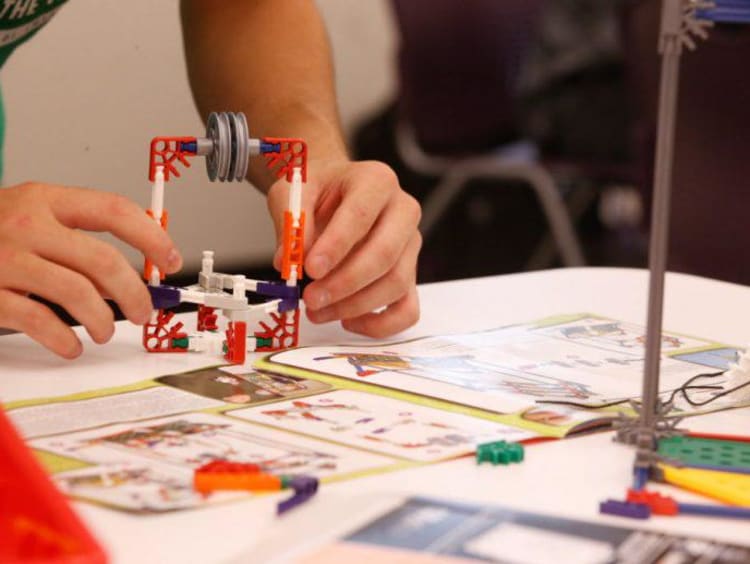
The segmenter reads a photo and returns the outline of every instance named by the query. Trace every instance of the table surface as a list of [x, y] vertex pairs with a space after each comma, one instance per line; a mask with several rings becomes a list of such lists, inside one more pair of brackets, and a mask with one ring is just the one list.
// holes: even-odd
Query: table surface
[[[326, 504], [363, 495], [425, 495], [455, 500], [498, 505], [574, 518], [699, 535], [750, 545], [747, 522], [696, 517], [654, 518], [644, 523], [598, 515], [598, 502], [606, 498], [622, 496], [629, 481], [633, 454], [629, 448], [613, 443], [611, 432], [529, 446], [525, 463], [508, 467], [477, 466], [471, 458], [323, 486], [321, 493], [294, 516], [294, 520], [321, 523], [334, 519]], [[498, 276], [425, 285], [419, 288], [423, 316], [417, 326], [398, 336], [397, 340], [437, 334], [488, 329], [557, 314], [590, 312], [641, 324], [645, 323], [647, 271], [605, 268], [577, 268]], [[285, 520], [274, 517], [276, 498], [266, 497], [169, 515], [137, 517], [78, 502], [75, 506], [116, 562], [225, 562], [251, 550], [254, 544], [280, 532]], [[73, 363], [56, 358], [22, 335], [0, 336], [0, 397], [4, 401], [53, 396], [130, 383], [162, 375], [215, 364], [217, 358], [200, 354], [150, 355], [140, 349], [140, 328], [121, 321], [112, 342], [99, 347], [84, 336], [85, 353]], [[665, 329], [742, 346], [750, 333], [742, 315], [750, 310], [750, 288], [671, 272], [666, 282]], [[750, 434], [750, 408], [691, 418], [690, 429], [709, 432], [728, 431]], [[301, 331], [301, 345], [366, 342], [361, 338], [345, 332], [335, 323], [315, 327], [303, 320]], [[680, 492], [680, 500], [693, 501], [699, 498]], [[291, 536], [286, 543], [302, 542]]]

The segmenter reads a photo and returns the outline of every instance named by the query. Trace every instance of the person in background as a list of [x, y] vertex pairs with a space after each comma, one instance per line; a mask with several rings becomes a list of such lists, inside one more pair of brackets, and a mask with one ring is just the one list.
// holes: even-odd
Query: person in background
[[[227, 0], [220, 3], [182, 0], [181, 9], [185, 53], [194, 98], [203, 117], [213, 110], [243, 111], [253, 123], [259, 136], [301, 137], [309, 143], [309, 174], [303, 202], [308, 218], [306, 272], [313, 280], [303, 294], [309, 319], [315, 323], [339, 320], [347, 330], [381, 338], [404, 329], [418, 321], [419, 308], [416, 290], [416, 263], [421, 241], [417, 226], [420, 215], [419, 204], [400, 187], [397, 176], [388, 166], [378, 162], [354, 162], [348, 156], [338, 121], [329, 48], [323, 24], [313, 1]], [[113, 314], [104, 298], [114, 299], [126, 318], [137, 324], [146, 323], [152, 310], [149, 294], [137, 273], [113, 246], [87, 235], [84, 231], [107, 231], [142, 252], [167, 274], [181, 269], [182, 258], [171, 240], [137, 205], [121, 196], [97, 190], [30, 182], [0, 190], [0, 327], [21, 331], [64, 358], [75, 358], [83, 352], [80, 340], [48, 307], [28, 297], [31, 293], [60, 305], [85, 327], [93, 342], [106, 343], [114, 333]], [[0, 65], [62, 8], [65, 0], [30, 2], [10, 0], [0, 3]], [[286, 198], [287, 183], [275, 180], [264, 167], [252, 165], [247, 178], [267, 195], [269, 210], [280, 235]], [[273, 87], [274, 97], [265, 95]]]

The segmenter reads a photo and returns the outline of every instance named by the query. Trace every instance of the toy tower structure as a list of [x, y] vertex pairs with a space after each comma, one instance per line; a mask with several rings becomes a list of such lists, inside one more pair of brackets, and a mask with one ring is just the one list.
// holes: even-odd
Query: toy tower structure
[[[148, 259], [145, 263], [144, 272], [155, 310], [151, 320], [143, 328], [143, 346], [150, 352], [222, 351], [226, 360], [236, 364], [244, 363], [247, 350], [270, 351], [296, 346], [298, 341], [300, 291], [298, 284], [303, 276], [305, 214], [301, 206], [301, 192], [307, 176], [307, 146], [303, 140], [294, 138], [250, 138], [246, 117], [241, 113], [222, 112], [209, 115], [205, 137], [156, 137], [150, 144], [149, 177], [153, 184], [151, 208], [146, 212], [166, 230], [168, 217], [164, 204], [165, 183], [181, 174], [177, 165], [190, 166], [189, 157], [205, 156], [208, 176], [211, 181], [243, 181], [247, 175], [249, 157], [264, 155], [268, 167], [280, 178], [285, 178], [290, 183], [289, 204], [284, 216], [283, 237], [282, 282], [251, 280], [242, 275], [232, 275], [214, 272], [214, 252], [204, 250], [198, 283], [184, 288], [177, 288], [163, 284], [164, 276]], [[181, 322], [173, 322], [174, 312], [168, 310], [182, 303], [198, 304], [197, 332], [189, 335]], [[248, 291], [269, 300], [260, 304], [251, 304], [246, 296]], [[218, 331], [219, 312], [228, 321], [224, 337]], [[247, 326], [257, 322], [258, 328], [252, 335], [248, 335]]]

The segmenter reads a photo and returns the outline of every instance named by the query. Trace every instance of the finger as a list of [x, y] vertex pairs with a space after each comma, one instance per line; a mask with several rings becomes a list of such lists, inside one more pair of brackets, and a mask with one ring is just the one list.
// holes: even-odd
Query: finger
[[363, 289], [344, 299], [320, 310], [307, 310], [308, 318], [315, 323], [323, 323], [339, 319], [349, 319], [356, 318], [397, 301], [409, 292], [416, 282], [416, 263], [420, 245], [419, 236], [414, 236], [394, 268], [382, 277]]
[[92, 282], [102, 296], [110, 298], [118, 304], [125, 317], [135, 324], [141, 325], [147, 322], [151, 315], [153, 308], [149, 293], [140, 276], [127, 261], [124, 256], [111, 245], [80, 232], [60, 226], [39, 252], [45, 258], [82, 274]]
[[61, 357], [71, 359], [78, 357], [82, 351], [82, 344], [72, 329], [64, 323], [48, 308], [40, 303], [9, 290], [0, 289], [0, 326], [25, 333], [34, 340]]
[[114, 331], [114, 319], [113, 312], [99, 294], [93, 283], [82, 275], [67, 268], [53, 263], [35, 255], [24, 253], [11, 258], [3, 274], [2, 287], [31, 293], [58, 304], [85, 327], [94, 342], [103, 343], [110, 339]]
[[394, 193], [393, 188], [398, 186], [398, 181], [391, 169], [384, 165], [380, 166], [371, 163], [367, 168], [359, 168], [362, 172], [344, 180], [341, 201], [326, 226], [312, 246], [304, 266], [311, 278], [320, 279], [336, 268], [349, 253], [370, 231]]
[[407, 245], [411, 242], [415, 243], [417, 254], [421, 239], [416, 229], [420, 213], [419, 205], [411, 196], [405, 196], [396, 200], [385, 209], [382, 216], [369, 235], [336, 270], [322, 280], [317, 281], [308, 287], [305, 297], [306, 306], [312, 310], [318, 310], [340, 301], [368, 286], [391, 270], [404, 252]]
[[415, 286], [403, 298], [391, 305], [381, 312], [375, 313], [369, 313], [359, 317], [342, 321], [342, 326], [347, 330], [374, 338], [385, 338], [404, 330], [413, 325], [419, 320], [419, 302]]
[[[276, 249], [273, 260], [273, 267], [280, 271], [282, 267], [283, 251], [283, 237], [285, 217], [285, 213], [289, 208], [289, 183], [282, 179], [274, 184], [269, 191], [267, 198], [267, 206], [274, 225], [276, 237]], [[305, 212], [305, 231], [304, 236], [306, 250], [314, 239], [315, 221], [315, 214], [311, 212], [315, 198], [313, 191], [313, 186], [305, 186], [302, 195], [302, 208]]]
[[93, 231], [103, 231], [110, 232], [118, 238], [139, 250], [163, 271], [169, 273], [177, 272], [182, 267], [182, 259], [167, 233], [135, 203], [124, 197], [116, 194], [83, 188], [73, 188], [51, 187], [50, 205], [55, 216], [65, 226]]

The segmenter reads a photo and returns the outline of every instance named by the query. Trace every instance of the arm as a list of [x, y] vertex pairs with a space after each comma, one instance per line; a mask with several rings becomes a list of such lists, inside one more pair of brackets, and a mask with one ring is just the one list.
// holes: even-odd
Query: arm
[[[253, 136], [301, 137], [309, 143], [309, 179], [303, 196], [307, 217], [306, 241], [309, 247], [304, 267], [313, 281], [303, 293], [309, 319], [318, 323], [340, 320], [348, 330], [379, 337], [395, 333], [416, 322], [419, 310], [416, 292], [416, 259], [422, 242], [418, 232], [419, 205], [401, 189], [392, 170], [382, 163], [349, 161], [343, 141], [336, 108], [329, 49], [322, 21], [311, 0], [224, 0], [220, 3], [182, 0], [182, 18], [188, 70], [196, 103], [204, 118], [210, 110], [223, 109], [246, 112]], [[286, 182], [274, 182], [262, 165], [256, 162], [248, 177], [267, 194], [270, 211], [279, 234], [286, 200]]]

